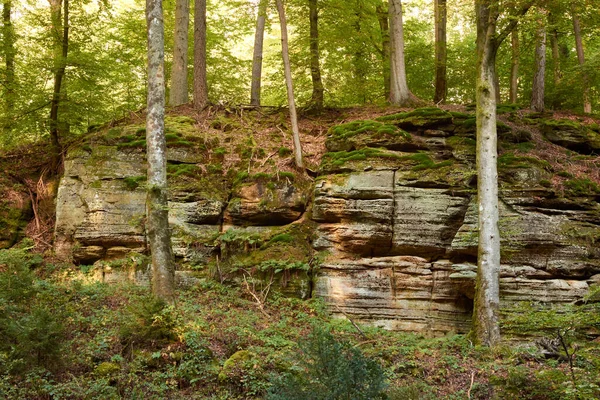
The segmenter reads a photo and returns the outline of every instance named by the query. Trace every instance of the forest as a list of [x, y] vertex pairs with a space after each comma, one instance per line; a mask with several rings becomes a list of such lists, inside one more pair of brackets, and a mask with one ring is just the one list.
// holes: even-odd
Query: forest
[[26, 399], [597, 399], [600, 392], [600, 5], [593, 0], [220, 0], [0, 0], [0, 172], [0, 398]]

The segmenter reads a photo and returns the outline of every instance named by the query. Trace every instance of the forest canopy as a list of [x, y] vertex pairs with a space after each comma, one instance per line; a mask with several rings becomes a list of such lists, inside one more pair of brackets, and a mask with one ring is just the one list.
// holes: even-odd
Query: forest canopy
[[[64, 133], [79, 134], [144, 107], [145, 99], [146, 32], [143, 1], [70, 0], [68, 18], [68, 54], [65, 61], [58, 129]], [[600, 6], [591, 0], [574, 3], [554, 0], [533, 8], [520, 20], [513, 39], [505, 40], [498, 51], [497, 66], [501, 102], [509, 102], [512, 66], [518, 62], [517, 104], [528, 106], [531, 100], [540, 22], [545, 28], [546, 55], [545, 100], [547, 108], [583, 111], [584, 84], [588, 86], [592, 111], [599, 108], [598, 88], [600, 81]], [[60, 5], [61, 1], [4, 0], [0, 59], [2, 142], [4, 146], [46, 137], [51, 129], [49, 120], [61, 33], [51, 11], [51, 3]], [[381, 10], [387, 10], [387, 4], [379, 0], [323, 0], [317, 2], [320, 56], [325, 107], [342, 107], [369, 104], [383, 104], [387, 101], [384, 81], [388, 60], [385, 50], [387, 33], [382, 23]], [[249, 104], [253, 43], [258, 6], [257, 0], [208, 0], [207, 5], [207, 75], [209, 102], [226, 104]], [[471, 0], [447, 1], [447, 102], [467, 104], [475, 101], [476, 37], [475, 17]], [[435, 54], [434, 1], [408, 0], [403, 2], [406, 71], [409, 87], [416, 97], [431, 102], [434, 97]], [[286, 5], [290, 36], [290, 55], [297, 103], [302, 107], [310, 102], [312, 94], [309, 10], [309, 1], [287, 0]], [[267, 7], [262, 78], [262, 105], [281, 106], [286, 102], [277, 13], [274, 4]], [[164, 1], [166, 81], [170, 83], [175, 17], [175, 0]], [[578, 21], [586, 62], [579, 64], [574, 25], [574, 15]], [[189, 31], [188, 72], [191, 92], [193, 56], [193, 17]]]

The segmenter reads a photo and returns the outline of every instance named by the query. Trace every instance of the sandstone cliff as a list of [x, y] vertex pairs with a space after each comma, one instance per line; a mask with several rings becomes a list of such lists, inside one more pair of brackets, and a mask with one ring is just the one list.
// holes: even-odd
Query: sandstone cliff
[[[256, 142], [250, 126], [243, 133], [222, 117], [214, 119], [209, 128], [224, 133], [217, 139], [186, 116], [167, 118], [171, 219], [175, 252], [186, 269], [207, 272], [221, 279], [237, 279], [264, 294], [274, 288], [299, 297], [320, 296], [330, 305], [333, 313], [391, 329], [441, 333], [449, 331], [466, 332], [469, 327], [476, 270], [477, 232], [474, 120], [473, 115], [428, 108], [332, 126], [326, 134], [326, 153], [321, 157], [316, 180], [280, 169], [280, 164], [291, 156], [274, 135], [266, 139], [275, 143]], [[501, 205], [502, 263], [501, 284], [503, 308], [508, 311], [516, 302], [568, 303], [581, 299], [593, 282], [600, 282], [600, 189], [584, 168], [575, 175], [562, 162], [593, 167], [600, 144], [597, 125], [569, 121], [549, 122], [538, 115], [523, 115], [511, 110], [499, 127], [502, 154], [499, 158]], [[146, 251], [144, 230], [145, 178], [143, 126], [125, 125], [95, 134], [68, 152], [57, 198], [55, 252], [80, 264], [119, 259]], [[252, 173], [250, 166], [272, 168], [269, 172]], [[549, 161], [539, 155], [559, 151]]]

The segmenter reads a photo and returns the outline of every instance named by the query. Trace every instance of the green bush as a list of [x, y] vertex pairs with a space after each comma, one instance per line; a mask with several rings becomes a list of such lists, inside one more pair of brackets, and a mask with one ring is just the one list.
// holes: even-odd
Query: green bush
[[360, 350], [346, 343], [336, 340], [330, 332], [316, 326], [306, 340], [300, 343], [301, 352], [299, 364], [292, 367], [287, 374], [272, 379], [272, 387], [266, 399], [273, 400], [327, 400], [346, 399], [361, 400], [386, 398], [384, 392], [386, 385], [384, 374], [380, 365], [375, 361], [364, 356]]

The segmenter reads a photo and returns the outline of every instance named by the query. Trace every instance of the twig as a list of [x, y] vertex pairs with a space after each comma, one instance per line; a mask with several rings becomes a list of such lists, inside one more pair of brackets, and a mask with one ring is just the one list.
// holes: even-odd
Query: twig
[[471, 399], [471, 391], [473, 387], [474, 383], [475, 371], [473, 371], [471, 375], [471, 379], [470, 386], [467, 392], [467, 395], [468, 399]]
[[365, 344], [374, 343], [378, 341], [379, 340], [369, 340], [365, 341], [358, 343], [352, 347], [356, 348]]
[[263, 303], [250, 287], [249, 284], [246, 279], [246, 278], [245, 274], [243, 277], [245, 285], [247, 290], [254, 298], [260, 310], [266, 317], [271, 318], [271, 316], [264, 310], [264, 306]]
[[276, 151], [268, 155], [266, 159], [261, 163], [260, 167], [263, 167], [270, 158], [274, 156], [274, 155], [278, 153], [278, 151]]
[[363, 331], [360, 328], [337, 304], [335, 304], [335, 306], [338, 310], [340, 312], [344, 315], [364, 338], [367, 339], [367, 337]]

